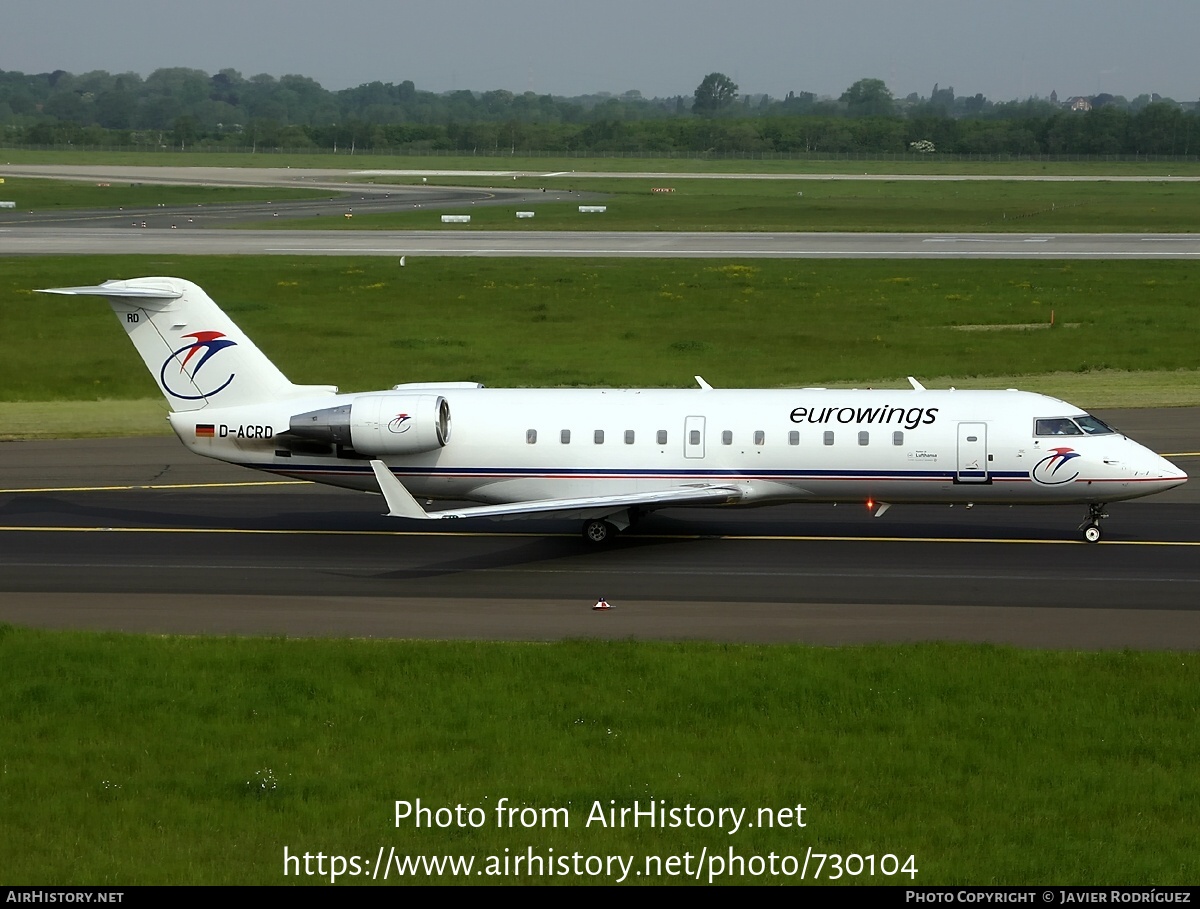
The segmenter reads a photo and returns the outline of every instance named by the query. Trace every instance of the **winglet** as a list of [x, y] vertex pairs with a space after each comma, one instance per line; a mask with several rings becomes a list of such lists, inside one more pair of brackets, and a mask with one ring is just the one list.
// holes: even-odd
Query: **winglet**
[[927, 390], [915, 377], [909, 376], [908, 379], [914, 391], [923, 391]]
[[379, 460], [371, 460], [370, 464], [389, 509], [389, 516], [406, 518], [427, 519], [434, 517], [423, 509], [383, 462]]

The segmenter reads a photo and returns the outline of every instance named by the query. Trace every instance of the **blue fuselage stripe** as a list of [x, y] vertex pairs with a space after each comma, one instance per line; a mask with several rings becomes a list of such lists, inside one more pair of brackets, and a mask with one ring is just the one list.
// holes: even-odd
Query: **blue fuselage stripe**
[[[708, 480], [761, 479], [788, 481], [835, 478], [858, 479], [950, 480], [962, 474], [954, 470], [926, 471], [866, 470], [642, 470], [591, 468], [569, 468], [423, 467], [409, 468], [393, 467], [392, 471], [398, 476], [438, 478], [457, 478], [625, 479], [635, 480], [656, 479]], [[370, 465], [341, 463], [326, 465], [277, 462], [270, 464], [249, 464], [245, 466], [255, 469], [292, 474], [372, 474]], [[998, 479], [1029, 479], [1028, 471], [994, 471], [986, 474], [971, 472], [970, 476], [988, 476]]]

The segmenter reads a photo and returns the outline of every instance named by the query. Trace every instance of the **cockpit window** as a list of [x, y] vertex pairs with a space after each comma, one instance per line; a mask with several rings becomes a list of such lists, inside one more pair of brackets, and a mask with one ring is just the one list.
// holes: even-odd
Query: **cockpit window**
[[1075, 418], [1075, 422], [1079, 425], [1086, 434], [1094, 435], [1099, 434], [1111, 434], [1117, 432], [1115, 430], [1094, 416], [1088, 415], [1083, 415]]
[[1040, 436], [1051, 436], [1082, 435], [1083, 431], [1070, 418], [1054, 418], [1052, 419], [1037, 419], [1035, 426], [1035, 435]]
[[1072, 418], [1037, 419], [1035, 423], [1035, 435], [1042, 436], [1083, 435], [1111, 434], [1116, 431], [1094, 416], [1085, 414]]

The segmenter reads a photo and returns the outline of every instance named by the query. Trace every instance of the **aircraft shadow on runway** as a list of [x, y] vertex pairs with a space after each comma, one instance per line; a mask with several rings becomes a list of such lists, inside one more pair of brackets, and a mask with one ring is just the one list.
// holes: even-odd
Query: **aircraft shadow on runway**
[[[516, 536], [535, 534], [568, 538], [573, 550], [597, 548], [578, 538], [580, 522], [549, 518], [503, 521], [476, 519], [417, 523], [385, 517], [376, 510], [347, 509], [345, 501], [331, 501], [328, 508], [313, 508], [314, 502], [257, 492], [204, 492], [149, 489], [68, 493], [22, 493], [0, 500], [0, 519], [9, 524], [48, 525], [112, 526], [175, 529], [203, 529], [405, 533]], [[701, 538], [706, 537], [906, 538], [1075, 541], [1083, 510], [1069, 507], [983, 506], [972, 509], [937, 506], [898, 506], [881, 519], [871, 518], [862, 506], [800, 505], [761, 509], [670, 509], [648, 515], [634, 528], [616, 538], [617, 545], [643, 545], [653, 537]], [[1105, 540], [1192, 539], [1195, 528], [1190, 507], [1174, 503], [1122, 503], [1109, 507], [1110, 517], [1105, 523]]]

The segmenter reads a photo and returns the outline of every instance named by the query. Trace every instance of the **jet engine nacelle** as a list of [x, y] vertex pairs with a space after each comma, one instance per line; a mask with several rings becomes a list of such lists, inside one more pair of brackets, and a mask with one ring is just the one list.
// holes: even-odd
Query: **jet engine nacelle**
[[404, 455], [433, 451], [444, 447], [449, 440], [451, 428], [449, 405], [443, 397], [435, 395], [363, 395], [346, 404], [292, 416], [289, 431], [294, 437], [319, 442], [326, 442], [367, 455]]

